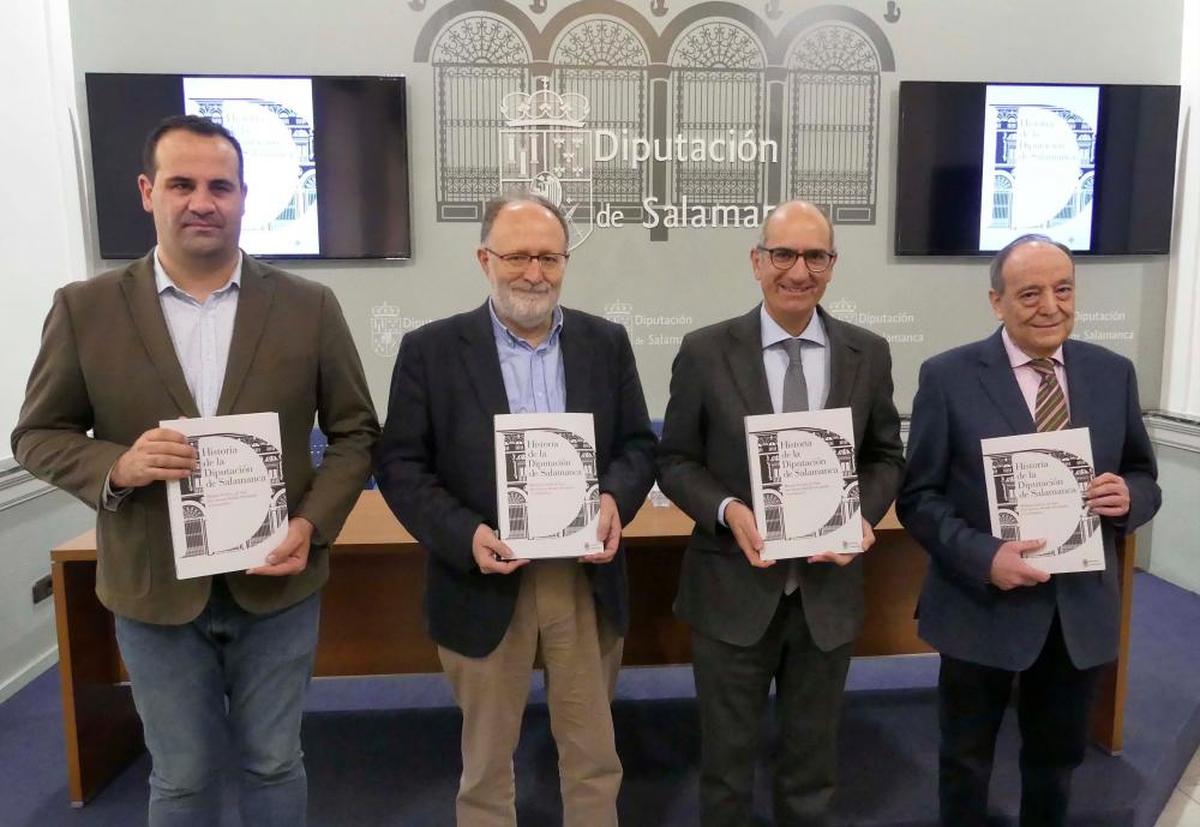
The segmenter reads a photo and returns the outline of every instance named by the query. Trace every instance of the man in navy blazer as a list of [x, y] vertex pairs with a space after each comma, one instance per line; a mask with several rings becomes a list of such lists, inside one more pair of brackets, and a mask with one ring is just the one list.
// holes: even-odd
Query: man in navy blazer
[[[949, 827], [984, 825], [996, 734], [1017, 675], [1022, 787], [1020, 822], [1024, 827], [1066, 824], [1071, 772], [1083, 760], [1090, 706], [1101, 667], [1117, 657], [1119, 629], [1117, 538], [1151, 519], [1161, 503], [1155, 460], [1143, 420], [1131, 361], [1096, 345], [1069, 339], [1074, 320], [1075, 274], [1070, 250], [1045, 236], [1018, 237], [996, 255], [992, 263], [990, 301], [1002, 328], [986, 339], [937, 355], [923, 364], [913, 410], [906, 476], [897, 505], [900, 520], [930, 555], [930, 567], [919, 602], [919, 635], [941, 653], [939, 684], [940, 755], [939, 790], [941, 823]], [[1003, 542], [991, 534], [980, 439], [1034, 432], [1064, 427], [1089, 429], [1096, 475], [1084, 496], [1091, 511], [1100, 516], [1106, 567], [1103, 571], [1048, 575], [1023, 559], [1043, 546], [1042, 539]]]
[[[634, 519], [653, 482], [655, 443], [628, 335], [620, 325], [558, 305], [568, 255], [566, 222], [555, 204], [528, 194], [495, 200], [485, 210], [478, 261], [491, 286], [491, 297], [478, 308], [425, 326], [405, 336], [395, 365], [386, 424], [376, 457], [379, 486], [391, 509], [427, 551], [425, 611], [429, 629], [463, 715], [463, 768], [456, 808], [459, 827], [516, 827], [513, 758], [536, 654], [545, 665], [548, 707], [558, 751], [565, 826], [616, 827], [616, 799], [622, 776], [609, 709], [629, 617], [624, 554], [620, 546], [622, 527]], [[498, 535], [493, 417], [497, 414], [566, 411], [593, 414], [600, 493], [599, 531], [604, 550], [581, 559], [518, 560]]]

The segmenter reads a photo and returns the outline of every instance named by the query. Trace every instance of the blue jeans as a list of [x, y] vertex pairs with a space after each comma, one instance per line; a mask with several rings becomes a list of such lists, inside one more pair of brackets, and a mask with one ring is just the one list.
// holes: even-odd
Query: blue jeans
[[[149, 809], [149, 827], [210, 827], [219, 823], [221, 776], [226, 764], [238, 768], [239, 807], [244, 827], [304, 827], [307, 807], [307, 784], [300, 741], [303, 699], [313, 668], [319, 613], [318, 593], [285, 610], [266, 615], [249, 614], [235, 603], [222, 577], [215, 577], [210, 602], [193, 622], [178, 626], [149, 624], [117, 616], [116, 634], [152, 760]], [[227, 760], [230, 739], [236, 749], [236, 765]]]

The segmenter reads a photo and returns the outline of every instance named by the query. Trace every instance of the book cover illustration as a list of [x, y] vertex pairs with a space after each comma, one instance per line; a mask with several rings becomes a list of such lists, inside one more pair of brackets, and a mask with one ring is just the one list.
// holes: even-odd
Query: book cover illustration
[[853, 553], [862, 551], [861, 505], [856, 465], [852, 416], [849, 408], [842, 408], [745, 417], [745, 424], [754, 513], [764, 545], [763, 559], [779, 559], [810, 556], [824, 552]]
[[571, 557], [594, 553], [603, 550], [597, 539], [597, 518], [601, 503], [592, 415], [575, 413], [547, 414], [508, 414], [495, 416], [495, 451], [500, 536], [519, 558]]
[[1099, 517], [1088, 510], [1084, 496], [1095, 474], [1088, 428], [1079, 428], [981, 440], [992, 535], [1002, 540], [1045, 540], [1044, 550], [1026, 556], [1026, 560], [1035, 567], [1050, 573], [1104, 570], [1105, 562]]
[[182, 432], [198, 454], [198, 468], [184, 480], [168, 482], [167, 491], [177, 575], [180, 579], [243, 570], [264, 564], [266, 556], [285, 539], [288, 522], [288, 504], [284, 481], [278, 417], [276, 412], [164, 421], [159, 426]]

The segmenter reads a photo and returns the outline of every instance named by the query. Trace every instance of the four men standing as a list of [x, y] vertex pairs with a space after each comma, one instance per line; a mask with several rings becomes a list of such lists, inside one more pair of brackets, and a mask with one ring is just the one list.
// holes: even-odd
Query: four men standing
[[[150, 824], [215, 825], [226, 728], [232, 732], [240, 763], [240, 808], [246, 825], [304, 824], [306, 788], [299, 733], [303, 694], [312, 670], [320, 588], [328, 574], [328, 549], [366, 480], [378, 427], [354, 344], [331, 290], [245, 257], [237, 246], [245, 195], [240, 146], [223, 126], [184, 115], [164, 121], [148, 138], [140, 191], [157, 229], [157, 246], [142, 261], [57, 292], [11, 445], [21, 464], [97, 509], [99, 598], [116, 616], [117, 635], [152, 758]], [[381, 490], [392, 510], [427, 550], [425, 617], [463, 716], [463, 771], [455, 809], [461, 827], [515, 827], [513, 761], [535, 658], [541, 657], [559, 764], [566, 826], [615, 826], [621, 777], [610, 710], [630, 613], [621, 537], [655, 479], [655, 443], [630, 343], [623, 327], [558, 304], [568, 257], [566, 220], [553, 202], [521, 194], [489, 203], [476, 256], [491, 288], [484, 305], [405, 335], [394, 369], [387, 422], [374, 458]], [[993, 261], [990, 300], [1002, 327], [990, 338], [934, 357], [922, 367], [898, 515], [932, 558], [920, 605], [920, 634], [940, 651], [940, 814], [946, 827], [984, 825], [993, 749], [1014, 676], [1019, 676], [1023, 826], [1065, 824], [1071, 770], [1082, 760], [1089, 706], [1100, 668], [1118, 654], [1117, 538], [1151, 519], [1161, 500], [1130, 361], [1072, 339], [1075, 278], [1070, 251], [1042, 236], [1014, 240]], [[832, 225], [814, 205], [792, 201], [774, 210], [749, 258], [764, 301], [751, 312], [686, 335], [674, 365], [657, 469], [663, 490], [696, 524], [683, 561], [675, 613], [692, 626], [694, 670], [702, 733], [701, 816], [704, 826], [751, 824], [754, 769], [770, 687], [776, 685], [781, 737], [773, 787], [776, 824], [828, 824], [836, 778], [838, 718], [849, 660], [864, 614], [862, 559], [832, 551], [802, 561], [766, 561], [751, 502], [744, 424], [747, 415], [842, 407], [852, 410], [865, 551], [900, 485], [904, 467], [887, 341], [828, 315], [819, 306], [837, 261]], [[260, 411], [279, 412], [290, 519], [287, 538], [263, 568], [181, 581], [175, 577], [164, 482], [188, 477], [197, 459], [186, 439], [158, 420]], [[493, 416], [580, 411], [594, 416], [602, 551], [577, 560], [519, 560], [498, 536]], [[1101, 521], [1107, 569], [1050, 577], [1022, 559], [1041, 543], [991, 536], [980, 439], [1061, 428], [1089, 427], [1097, 475], [1084, 499]], [[313, 469], [307, 448], [314, 417], [330, 443], [321, 466]]]

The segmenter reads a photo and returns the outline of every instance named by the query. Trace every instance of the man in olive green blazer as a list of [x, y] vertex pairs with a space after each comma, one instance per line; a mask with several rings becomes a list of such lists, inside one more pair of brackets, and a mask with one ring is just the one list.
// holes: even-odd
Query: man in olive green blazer
[[[318, 615], [318, 592], [328, 575], [328, 549], [365, 484], [378, 427], [360, 361], [340, 308], [330, 289], [246, 257], [237, 246], [245, 195], [240, 147], [225, 129], [199, 117], [170, 118], [151, 133], [139, 183], [145, 208], [154, 215], [159, 245], [130, 266], [60, 288], [54, 298], [12, 443], [15, 458], [29, 471], [72, 494], [97, 511], [97, 595], [116, 617], [117, 635], [153, 761], [150, 808], [151, 825], [216, 824], [222, 768], [227, 762], [222, 734], [229, 730], [238, 753], [242, 823], [303, 825], [307, 790], [298, 738], [303, 694], [311, 674]], [[175, 575], [165, 482], [189, 476], [196, 454], [179, 432], [158, 427], [159, 420], [266, 411], [279, 413], [289, 516], [288, 536], [263, 567], [250, 572], [181, 580]], [[330, 443], [319, 468], [313, 467], [308, 445], [314, 419]]]

